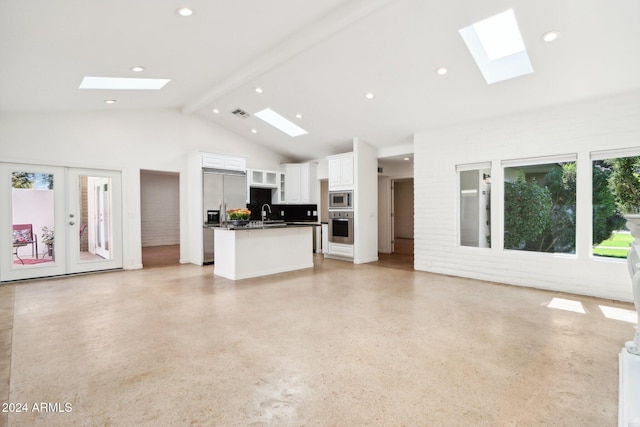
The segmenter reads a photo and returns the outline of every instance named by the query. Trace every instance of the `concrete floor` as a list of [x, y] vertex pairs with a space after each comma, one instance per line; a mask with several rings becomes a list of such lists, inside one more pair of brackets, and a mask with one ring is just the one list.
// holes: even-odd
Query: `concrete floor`
[[[316, 256], [314, 269], [234, 282], [212, 276], [212, 268], [186, 265], [88, 275], [0, 286], [0, 401], [29, 404], [27, 412], [0, 413], [0, 425], [19, 426], [289, 426], [514, 425], [617, 425], [618, 353], [633, 332], [633, 324], [604, 317], [600, 305], [632, 311], [630, 304], [370, 265], [355, 265]], [[555, 297], [581, 303], [585, 314], [547, 307]], [[33, 403], [52, 403], [49, 413], [33, 411]]]

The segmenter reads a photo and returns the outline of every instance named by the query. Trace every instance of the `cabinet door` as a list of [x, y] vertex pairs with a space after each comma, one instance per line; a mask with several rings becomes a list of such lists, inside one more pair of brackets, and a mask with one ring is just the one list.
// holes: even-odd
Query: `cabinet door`
[[251, 170], [250, 178], [251, 184], [257, 185], [261, 185], [264, 184], [264, 172], [260, 170]]
[[269, 171], [265, 171], [264, 174], [263, 179], [265, 184], [271, 187], [277, 187], [278, 183], [278, 172]]
[[242, 158], [226, 157], [224, 161], [224, 165], [225, 169], [234, 170], [246, 170], [246, 163], [245, 159]]
[[354, 177], [353, 156], [349, 155], [350, 156], [346, 156], [340, 160], [340, 185], [354, 185]]
[[332, 186], [340, 185], [341, 164], [340, 159], [333, 158], [328, 160], [328, 175], [329, 185]]
[[210, 154], [202, 154], [202, 166], [210, 168], [223, 169], [225, 166], [225, 160], [223, 156], [219, 156]]
[[300, 164], [300, 194], [299, 203], [310, 203], [310, 167], [308, 163]]
[[301, 199], [301, 169], [300, 165], [290, 164], [292, 165], [286, 165], [286, 177], [285, 198], [287, 203], [300, 203]]

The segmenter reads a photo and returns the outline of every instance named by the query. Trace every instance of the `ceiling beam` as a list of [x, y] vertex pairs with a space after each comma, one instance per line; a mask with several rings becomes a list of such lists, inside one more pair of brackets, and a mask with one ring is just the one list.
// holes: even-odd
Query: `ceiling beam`
[[349, 26], [379, 9], [393, 0], [351, 0], [295, 33], [291, 35], [278, 45], [246, 64], [226, 78], [216, 84], [204, 93], [185, 102], [181, 109], [183, 114], [190, 115], [205, 107], [221, 97], [262, 75]]

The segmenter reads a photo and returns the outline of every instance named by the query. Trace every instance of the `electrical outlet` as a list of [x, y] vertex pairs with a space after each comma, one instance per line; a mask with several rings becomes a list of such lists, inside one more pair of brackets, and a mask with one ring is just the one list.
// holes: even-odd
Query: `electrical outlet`
[[317, 216], [317, 212], [315, 209], [313, 212], [313, 216]]
[[311, 211], [307, 211], [307, 216], [311, 216]]

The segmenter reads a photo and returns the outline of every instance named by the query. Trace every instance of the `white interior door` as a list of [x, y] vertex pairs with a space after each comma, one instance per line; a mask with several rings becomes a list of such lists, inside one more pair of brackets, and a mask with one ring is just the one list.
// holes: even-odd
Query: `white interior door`
[[[7, 281], [61, 275], [72, 273], [122, 268], [122, 235], [121, 180], [119, 172], [88, 170], [35, 165], [0, 163], [0, 241], [5, 243], [0, 244], [0, 281]], [[88, 237], [91, 233], [98, 238], [99, 244], [89, 251]], [[95, 219], [90, 228], [88, 219], [91, 214]], [[94, 200], [90, 202], [90, 195], [95, 195]]]

